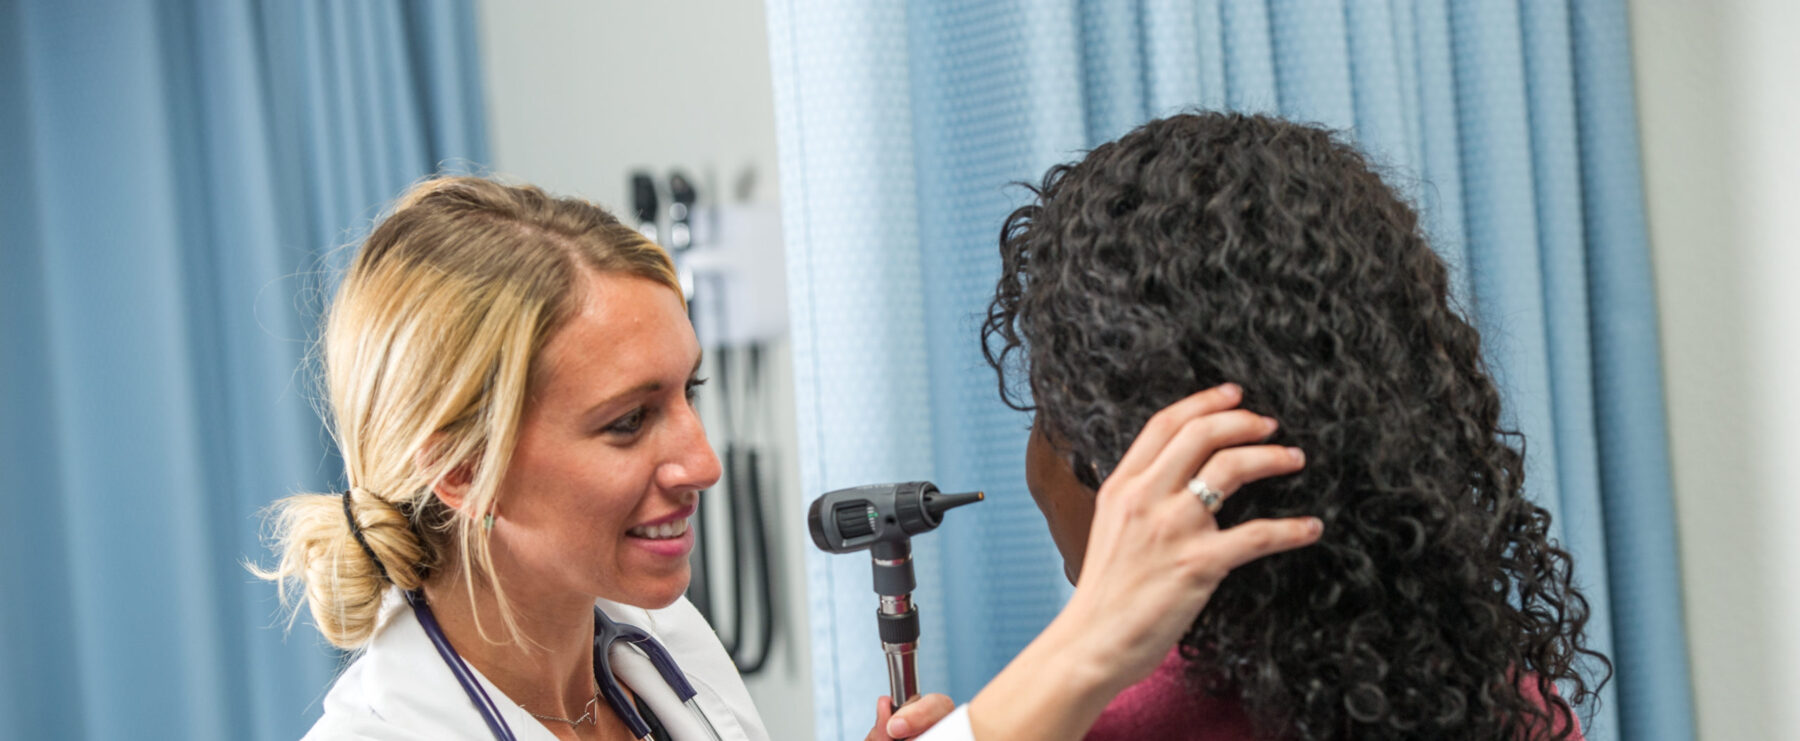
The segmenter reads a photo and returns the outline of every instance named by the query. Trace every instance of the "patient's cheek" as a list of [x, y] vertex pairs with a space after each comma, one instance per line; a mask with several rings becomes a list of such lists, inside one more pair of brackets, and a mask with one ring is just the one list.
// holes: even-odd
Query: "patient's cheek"
[[1063, 457], [1059, 455], [1034, 426], [1027, 448], [1026, 463], [1026, 482], [1035, 502], [1045, 518], [1053, 539], [1063, 557], [1065, 574], [1073, 584], [1079, 575], [1093, 518], [1095, 494], [1076, 479]]
[[1064, 561], [1064, 571], [1072, 584], [1076, 581], [1082, 566], [1093, 520], [1094, 504], [1093, 495], [1077, 484], [1034, 493], [1034, 498], [1045, 518], [1053, 539]]

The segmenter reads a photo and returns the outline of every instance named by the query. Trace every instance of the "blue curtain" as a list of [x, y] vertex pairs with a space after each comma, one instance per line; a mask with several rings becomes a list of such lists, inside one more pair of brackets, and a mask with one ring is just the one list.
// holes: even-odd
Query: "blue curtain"
[[[1435, 244], [1458, 271], [1458, 299], [1476, 315], [1514, 424], [1529, 438], [1527, 487], [1555, 516], [1560, 538], [1576, 555], [1578, 579], [1593, 602], [1592, 642], [1615, 659], [1617, 673], [1590, 728], [1590, 739], [1690, 739], [1693, 723], [1674, 543], [1654, 301], [1646, 248], [1625, 8], [1623, 0], [1199, 0], [840, 3], [824, 0], [770, 0], [769, 21], [784, 187], [804, 490], [810, 493], [867, 481], [930, 477], [946, 488], [988, 488], [990, 501], [952, 516], [940, 534], [920, 539], [927, 687], [965, 701], [1051, 617], [1065, 597], [1056, 556], [1021, 482], [1026, 419], [1001, 407], [975, 332], [998, 273], [996, 245], [1001, 220], [1026, 194], [1009, 187], [1154, 117], [1193, 108], [1271, 112], [1340, 129], [1370, 153], [1424, 213]], [[807, 567], [821, 736], [856, 737], [868, 728], [870, 699], [885, 689], [863, 563], [813, 554]]]
[[0, 668], [0, 738], [292, 739], [309, 727], [338, 659], [303, 620], [286, 636], [272, 586], [253, 580], [241, 563], [266, 560], [258, 510], [292, 490], [329, 488], [340, 474], [310, 400], [306, 356], [333, 247], [351, 242], [386, 200], [445, 161], [486, 159], [471, 3], [176, 1], [152, 3], [0, 0], [0, 167], [7, 184], [0, 208], [0, 463]]

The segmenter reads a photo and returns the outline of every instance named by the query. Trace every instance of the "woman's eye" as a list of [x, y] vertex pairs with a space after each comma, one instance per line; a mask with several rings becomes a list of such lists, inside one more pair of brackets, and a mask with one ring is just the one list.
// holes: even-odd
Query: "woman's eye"
[[702, 378], [695, 378], [688, 381], [685, 387], [685, 398], [692, 405], [697, 395], [698, 388], [706, 383], [708, 379]]
[[625, 436], [634, 435], [641, 429], [647, 414], [646, 408], [638, 407], [628, 414], [607, 426], [603, 431], [607, 433]]

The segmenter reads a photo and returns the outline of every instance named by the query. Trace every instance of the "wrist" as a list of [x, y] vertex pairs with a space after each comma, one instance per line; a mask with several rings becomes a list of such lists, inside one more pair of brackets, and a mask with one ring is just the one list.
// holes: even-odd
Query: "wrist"
[[1072, 601], [1064, 610], [1026, 650], [1042, 651], [1047, 667], [1060, 677], [1071, 694], [1099, 698], [1103, 705], [1136, 680], [1121, 673], [1117, 662], [1122, 648], [1113, 642], [1120, 637], [1093, 614]]
[[1117, 693], [1129, 684], [1128, 677], [1120, 677], [1105, 646], [1093, 638], [1105, 632], [1095, 629], [1080, 609], [1066, 609], [969, 703], [968, 713], [972, 730], [979, 741], [1011, 741], [1015, 739], [1081, 739]]

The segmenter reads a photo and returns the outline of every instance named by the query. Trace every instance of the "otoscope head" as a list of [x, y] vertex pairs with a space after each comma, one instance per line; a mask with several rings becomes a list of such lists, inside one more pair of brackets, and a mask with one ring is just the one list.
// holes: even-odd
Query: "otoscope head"
[[911, 536], [934, 529], [941, 523], [941, 515], [947, 510], [985, 499], [981, 492], [944, 495], [930, 482], [906, 482], [893, 484], [877, 484], [832, 491], [816, 499], [809, 508], [808, 525], [815, 544], [822, 550], [833, 553], [851, 553], [885, 543], [894, 544], [906, 542]]
[[653, 224], [657, 221], [658, 201], [658, 195], [654, 180], [648, 172], [638, 171], [632, 174], [631, 179], [633, 194], [633, 208], [639, 224], [646, 223]]
[[697, 201], [697, 191], [692, 181], [682, 171], [676, 171], [670, 174], [669, 185], [670, 196], [673, 202], [691, 208]]

